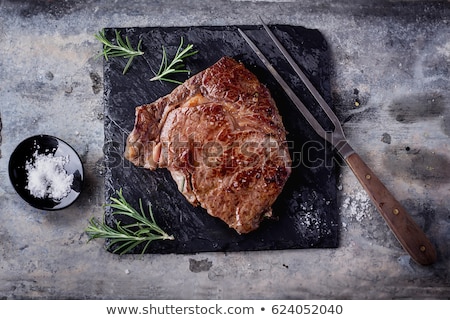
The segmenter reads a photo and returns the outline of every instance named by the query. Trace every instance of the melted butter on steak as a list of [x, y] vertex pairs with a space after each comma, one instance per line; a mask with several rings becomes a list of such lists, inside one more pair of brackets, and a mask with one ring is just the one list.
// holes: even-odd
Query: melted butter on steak
[[136, 165], [153, 170], [157, 168], [168, 168], [179, 189], [191, 204], [203, 206], [211, 216], [220, 218], [239, 233], [247, 233], [258, 228], [262, 219], [272, 214], [271, 207], [281, 192], [290, 174], [291, 161], [286, 141], [286, 132], [277, 108], [267, 88], [260, 83], [256, 77], [240, 63], [228, 57], [224, 57], [207, 69], [195, 75], [176, 88], [169, 94], [151, 103], [137, 107], [134, 129], [128, 137], [124, 157]]

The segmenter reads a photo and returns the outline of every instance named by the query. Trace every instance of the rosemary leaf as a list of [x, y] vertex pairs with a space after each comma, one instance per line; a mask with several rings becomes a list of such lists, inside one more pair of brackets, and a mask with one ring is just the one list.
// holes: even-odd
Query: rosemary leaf
[[193, 49], [193, 45], [189, 44], [183, 49], [183, 39], [181, 36], [180, 44], [172, 61], [169, 63], [166, 50], [164, 46], [162, 46], [162, 57], [160, 66], [158, 71], [154, 77], [149, 80], [152, 81], [157, 81], [155, 80], [171, 82], [173, 83], [180, 84], [183, 82], [166, 77], [169, 75], [177, 73], [189, 73], [190, 71], [186, 69], [183, 69], [184, 65], [184, 59], [198, 53], [198, 51]]
[[131, 65], [133, 59], [137, 56], [143, 55], [144, 53], [140, 48], [142, 43], [142, 39], [139, 40], [136, 51], [132, 46], [130, 41], [128, 37], [125, 37], [125, 42], [122, 38], [119, 31], [115, 30], [115, 39], [116, 45], [107, 39], [103, 28], [98, 34], [94, 35], [96, 39], [100, 41], [103, 45], [103, 51], [97, 56], [104, 56], [107, 61], [111, 57], [122, 57], [128, 59], [126, 66], [124, 67], [123, 74], [125, 74]]
[[105, 222], [101, 222], [97, 219], [91, 218], [88, 226], [85, 230], [89, 237], [89, 241], [100, 238], [109, 239], [108, 249], [117, 245], [113, 252], [123, 254], [129, 252], [141, 244], [146, 243], [141, 253], [145, 252], [151, 242], [157, 240], [174, 240], [173, 236], [167, 234], [162, 228], [158, 226], [154, 218], [150, 202], [148, 206], [149, 218], [145, 215], [141, 199], [139, 199], [139, 212], [128, 203], [124, 197], [121, 189], [116, 191], [117, 197], [111, 197], [111, 203], [106, 205], [113, 208], [112, 215], [124, 215], [132, 218], [134, 222], [123, 226], [120, 222], [115, 221], [115, 228], [108, 226]]

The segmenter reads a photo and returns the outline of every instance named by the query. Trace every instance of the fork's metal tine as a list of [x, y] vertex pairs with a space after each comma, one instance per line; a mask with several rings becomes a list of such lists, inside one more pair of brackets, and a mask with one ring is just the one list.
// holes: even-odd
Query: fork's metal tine
[[[307, 121], [320, 137], [331, 143], [344, 159], [346, 159], [355, 152], [348, 143], [346, 139], [341, 125], [337, 117], [328, 105], [300, 69], [298, 74], [302, 79], [306, 79], [305, 84], [309, 84], [312, 89], [311, 93], [315, 92], [315, 96], [319, 97], [318, 102], [335, 127], [333, 131], [326, 131], [301, 101], [289, 86], [271, 64], [259, 49], [239, 27], [238, 30], [241, 35], [281, 86]], [[293, 62], [294, 66], [299, 70], [298, 66]], [[285, 52], [287, 51], [283, 48]]]
[[259, 49], [248, 37], [239, 27], [238, 30], [241, 35], [253, 50], [258, 56], [263, 63], [270, 72], [280, 84], [282, 86], [286, 93], [294, 103], [303, 115], [308, 122], [316, 131], [321, 137], [327, 140], [327, 135], [324, 129], [316, 119], [310, 112], [293, 91], [284, 80]]
[[342, 131], [339, 119], [337, 117], [326, 102], [321, 95], [310, 81], [308, 77], [304, 73], [281, 43], [270, 29], [260, 17], [261, 22], [264, 28], [272, 40], [278, 48], [294, 70], [310, 92], [327, 115], [335, 126], [335, 129]]

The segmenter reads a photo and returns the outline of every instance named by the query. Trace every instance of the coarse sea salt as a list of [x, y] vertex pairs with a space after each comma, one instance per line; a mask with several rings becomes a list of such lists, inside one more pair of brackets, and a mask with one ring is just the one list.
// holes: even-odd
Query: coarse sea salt
[[366, 218], [372, 219], [370, 212], [371, 205], [371, 201], [367, 194], [363, 191], [358, 191], [353, 195], [346, 198], [343, 202], [342, 207], [346, 209], [346, 213], [349, 217], [354, 219], [360, 222]]
[[73, 174], [68, 175], [64, 168], [64, 167], [69, 161], [69, 156], [55, 156], [52, 154], [38, 154], [36, 151], [33, 156], [33, 159], [27, 162], [25, 167], [27, 172], [27, 188], [34, 197], [43, 199], [44, 198], [50, 198], [57, 201], [67, 196], [70, 192], [74, 177]]

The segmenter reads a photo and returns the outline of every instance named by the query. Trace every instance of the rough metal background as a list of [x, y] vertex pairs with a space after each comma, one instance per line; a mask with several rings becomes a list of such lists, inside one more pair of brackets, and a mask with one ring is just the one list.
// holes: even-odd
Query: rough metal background
[[[450, 150], [449, 146], [450, 124], [449, 68], [450, 56], [450, 3], [445, 1], [123, 1], [0, 1], [0, 219], [0, 299], [32, 298], [121, 299], [223, 299], [266, 298], [270, 299], [371, 298], [450, 298], [450, 197]], [[90, 217], [103, 216], [103, 79], [102, 60], [94, 58], [102, 47], [92, 36], [104, 27], [170, 26], [258, 24], [260, 16], [270, 24], [288, 24], [320, 29], [332, 50], [332, 89], [333, 101], [348, 137], [355, 148], [410, 212], [436, 245], [440, 261], [430, 267], [419, 267], [405, 254], [348, 169], [343, 167], [338, 186], [341, 235], [340, 248], [236, 253], [205, 253], [190, 255], [153, 255], [120, 257], [106, 252], [101, 241], [88, 242], [84, 230]], [[69, 143], [81, 154], [86, 170], [86, 189], [77, 203], [71, 208], [58, 212], [44, 212], [31, 208], [15, 193], [6, 173], [9, 156], [17, 144], [26, 137], [41, 133], [56, 135]]]

